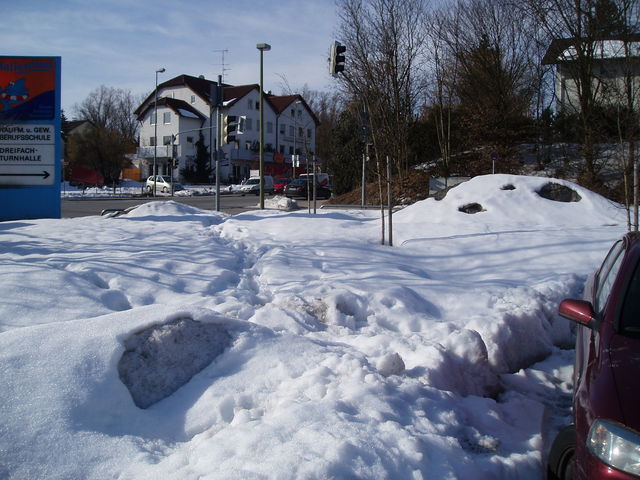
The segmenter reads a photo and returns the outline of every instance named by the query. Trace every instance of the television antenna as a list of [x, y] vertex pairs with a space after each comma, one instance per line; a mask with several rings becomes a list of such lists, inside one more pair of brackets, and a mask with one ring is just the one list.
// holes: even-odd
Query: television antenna
[[213, 50], [214, 52], [222, 54], [221, 55], [221, 63], [216, 65], [221, 65], [222, 77], [222, 82], [224, 83], [225, 72], [231, 70], [230, 68], [226, 68], [225, 58], [225, 54], [229, 52], [229, 50], [227, 49], [221, 49], [217, 50]]

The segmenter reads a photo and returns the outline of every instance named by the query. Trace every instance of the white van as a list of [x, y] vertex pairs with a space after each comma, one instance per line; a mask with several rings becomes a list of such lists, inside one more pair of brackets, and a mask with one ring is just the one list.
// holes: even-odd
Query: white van
[[[250, 177], [245, 183], [241, 185], [240, 190], [241, 194], [244, 195], [249, 193], [253, 193], [258, 196], [260, 192], [260, 179], [259, 175], [254, 177]], [[264, 175], [264, 190], [265, 194], [274, 194], [274, 184], [273, 177]]]

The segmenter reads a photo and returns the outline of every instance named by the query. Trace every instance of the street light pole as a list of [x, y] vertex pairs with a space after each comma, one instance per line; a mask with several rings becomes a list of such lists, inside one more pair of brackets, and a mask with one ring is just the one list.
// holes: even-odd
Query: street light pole
[[153, 177], [154, 183], [153, 194], [154, 198], [156, 196], [157, 174], [157, 142], [158, 144], [157, 131], [158, 117], [157, 117], [158, 85], [158, 74], [165, 72], [165, 68], [163, 67], [156, 70], [155, 73], [155, 89], [154, 112], [155, 119], [154, 130], [154, 149], [153, 172]]
[[263, 95], [264, 91], [263, 84], [263, 52], [271, 49], [271, 45], [264, 43], [259, 43], [255, 46], [260, 52], [260, 125], [259, 156], [260, 193], [260, 209], [264, 209], [264, 100]]
[[294, 108], [294, 127], [293, 144], [292, 165], [292, 178], [295, 179], [295, 174], [296, 154], [296, 132], [297, 128], [296, 111], [295, 106]]

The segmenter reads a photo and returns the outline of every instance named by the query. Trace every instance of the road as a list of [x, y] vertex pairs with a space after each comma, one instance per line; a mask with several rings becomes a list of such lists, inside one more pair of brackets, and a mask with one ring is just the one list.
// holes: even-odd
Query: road
[[[62, 199], [62, 218], [69, 218], [96, 215], [100, 215], [103, 210], [112, 209], [123, 209], [152, 201], [167, 201], [171, 200], [207, 210], [215, 210], [216, 203], [215, 196], [167, 197], [146, 198], [98, 198]], [[255, 196], [231, 195], [220, 195], [220, 208], [222, 212], [232, 215], [259, 208], [259, 198]], [[297, 200], [301, 209], [307, 209], [307, 202], [302, 200]], [[318, 208], [324, 201], [317, 201]]]

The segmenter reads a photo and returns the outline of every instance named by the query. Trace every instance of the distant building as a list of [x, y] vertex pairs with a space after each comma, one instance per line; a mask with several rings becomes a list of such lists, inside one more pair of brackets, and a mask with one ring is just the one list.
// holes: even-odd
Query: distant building
[[[157, 116], [157, 136], [156, 140], [155, 96], [152, 92], [134, 112], [141, 124], [138, 154], [146, 174], [151, 176], [154, 150], [159, 174], [173, 174], [177, 179], [181, 169], [194, 165], [196, 154], [196, 145], [201, 135], [210, 153], [210, 144], [215, 142], [217, 131], [215, 106], [212, 110], [211, 92], [216, 82], [200, 77], [180, 75], [158, 85]], [[264, 94], [264, 148], [265, 174], [275, 176], [290, 176], [292, 167], [292, 156], [298, 152], [303, 163], [315, 153], [316, 128], [320, 123], [301, 95], [279, 96]], [[260, 120], [259, 109], [260, 88], [257, 84], [236, 86], [224, 85], [224, 102], [220, 110], [224, 121], [228, 116], [245, 117], [244, 131], [228, 144], [222, 146], [222, 159], [220, 163], [220, 181], [234, 183], [250, 176], [250, 170], [258, 169]], [[177, 159], [177, 165], [172, 173], [172, 158]], [[213, 160], [211, 166], [215, 168]]]
[[[593, 48], [593, 61], [588, 65], [591, 69], [592, 85], [597, 98], [604, 104], [627, 104], [626, 87], [628, 78], [635, 98], [637, 108], [640, 97], [640, 35], [627, 35], [624, 39], [617, 37], [595, 40], [591, 43], [584, 43], [583, 48]], [[578, 100], [578, 91], [579, 85], [577, 73], [579, 67], [577, 39], [555, 39], [549, 47], [543, 59], [542, 64], [556, 66], [555, 88], [558, 111], [576, 112], [580, 110], [580, 104]]]

